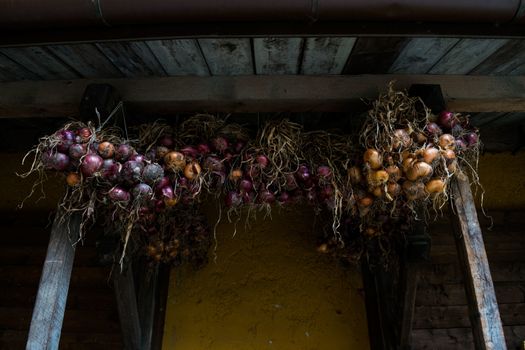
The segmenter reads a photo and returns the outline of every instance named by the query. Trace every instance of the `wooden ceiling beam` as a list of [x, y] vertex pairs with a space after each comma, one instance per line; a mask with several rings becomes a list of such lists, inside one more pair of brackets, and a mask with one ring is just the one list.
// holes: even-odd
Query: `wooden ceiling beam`
[[370, 75], [320, 76], [284, 75], [279, 76], [238, 76], [182, 77], [129, 79], [89, 79], [54, 81], [27, 81], [0, 83], [0, 118], [45, 117], [68, 117], [78, 115], [79, 102], [87, 85], [94, 83], [107, 83], [115, 87], [131, 110], [151, 114], [169, 115], [178, 112], [334, 112], [350, 111], [361, 103], [362, 99], [375, 99], [380, 91], [384, 91], [389, 81], [396, 80], [396, 88], [407, 88], [413, 84], [441, 84], [445, 101], [449, 110], [465, 112], [508, 112], [525, 111], [525, 76], [466, 76], [444, 75]]

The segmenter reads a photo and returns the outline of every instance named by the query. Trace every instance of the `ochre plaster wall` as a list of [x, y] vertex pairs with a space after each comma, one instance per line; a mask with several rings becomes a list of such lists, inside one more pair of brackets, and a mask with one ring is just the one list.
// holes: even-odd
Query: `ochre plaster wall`
[[[235, 229], [233, 224], [221, 223], [218, 227], [217, 234], [218, 242], [216, 264], [210, 254], [210, 263], [201, 270], [173, 269], [171, 275], [166, 318], [163, 349], [321, 349], [368, 349], [368, 333], [361, 278], [355, 269], [342, 267], [338, 262], [328, 256], [317, 253], [315, 235], [312, 229], [313, 213], [306, 208], [299, 211], [272, 212], [273, 219], [264, 220], [262, 213], [249, 229], [244, 229], [244, 221], [238, 225], [236, 235], [232, 238]], [[216, 216], [210, 213], [210, 222], [214, 222]]]

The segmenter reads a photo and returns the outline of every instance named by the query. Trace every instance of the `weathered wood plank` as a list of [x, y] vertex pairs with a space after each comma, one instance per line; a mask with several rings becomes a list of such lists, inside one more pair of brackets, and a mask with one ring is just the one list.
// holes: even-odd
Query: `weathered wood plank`
[[514, 39], [507, 42], [495, 52], [471, 71], [470, 74], [489, 75], [516, 75], [516, 71], [521, 65], [525, 64], [525, 40], [518, 40]]
[[363, 106], [361, 98], [375, 99], [380, 91], [384, 91], [389, 81], [396, 80], [396, 88], [407, 88], [413, 84], [440, 84], [449, 109], [462, 112], [485, 111], [525, 111], [525, 77], [447, 76], [419, 75], [308, 76], [292, 76], [195, 77], [179, 77], [140, 79], [77, 80], [71, 81], [39, 82], [17, 82], [0, 84], [0, 117], [67, 117], [78, 113], [78, 103], [87, 85], [94, 83], [107, 83], [116, 87], [121, 95], [122, 99], [130, 104], [130, 109], [139, 112], [147, 109], [149, 113], [161, 113], [168, 115], [175, 112], [188, 111], [262, 112], [347, 111], [351, 108]]
[[129, 350], [141, 350], [141, 328], [139, 320], [139, 314], [137, 306], [137, 302], [133, 274], [130, 263], [121, 273], [119, 264], [114, 266], [112, 277], [115, 290], [115, 295], [117, 304], [123, 341], [126, 349]]
[[334, 74], [341, 74], [343, 70], [356, 41], [356, 38], [350, 37], [317, 37], [315, 38], [307, 38], [304, 47], [303, 60], [301, 66], [301, 74], [311, 75]]
[[[462, 273], [457, 263], [451, 264], [440, 264], [434, 265], [429, 263], [420, 265], [422, 269], [420, 279], [425, 282], [434, 284], [445, 283], [459, 283], [463, 282]], [[495, 262], [490, 265], [494, 283], [495, 282], [520, 282], [525, 281], [525, 263], [521, 262], [516, 262], [512, 263], [506, 262]]]
[[343, 72], [345, 74], [383, 74], [387, 72], [396, 58], [402, 48], [406, 44], [407, 39], [400, 37], [360, 37], [356, 42]]
[[250, 39], [246, 38], [237, 39], [229, 38], [227, 39], [198, 39], [198, 42], [201, 48], [209, 68], [212, 75], [245, 75], [254, 73], [252, 58], [252, 53]]
[[438, 62], [440, 58], [448, 52], [459, 40], [458, 38], [412, 38], [402, 50], [388, 71], [394, 74], [424, 74]]
[[73, 69], [59, 60], [43, 47], [38, 47], [26, 47], [4, 48], [0, 49], [0, 52], [22, 66], [27, 70], [41, 77], [46, 80], [73, 79], [80, 77]]
[[149, 48], [144, 42], [103, 42], [95, 44], [114, 65], [127, 77], [165, 76], [166, 73]]
[[159, 270], [158, 266], [151, 268], [145, 261], [141, 261], [141, 265], [139, 269], [137, 288], [138, 288], [137, 305], [142, 337], [141, 342], [141, 350], [150, 350], [152, 345], [152, 339], [154, 331], [154, 319], [157, 307], [156, 300], [158, 284], [158, 274]]
[[480, 227], [477, 217], [476, 209], [469, 182], [467, 178], [461, 178], [457, 176], [452, 183], [452, 204], [457, 214], [459, 230], [456, 237], [460, 265], [463, 271], [466, 293], [469, 304], [469, 314], [473, 332], [476, 349], [506, 349], [505, 340], [502, 325], [491, 274]]
[[[467, 303], [464, 287], [461, 283], [448, 284], [450, 283], [437, 284], [419, 283], [416, 299], [416, 305], [421, 306], [451, 306], [466, 305]], [[521, 282], [495, 282], [495, 290], [498, 303], [502, 304], [525, 303], [525, 281]]]
[[419, 277], [419, 269], [416, 262], [406, 262], [406, 265], [403, 270], [402, 277], [403, 275], [400, 296], [401, 301], [400, 324], [400, 329], [399, 342], [401, 349], [410, 349], [412, 342], [412, 331], [415, 313], [417, 289]]
[[509, 39], [462, 39], [428, 71], [431, 74], [467, 74], [482, 62], [507, 43]]
[[253, 39], [256, 74], [267, 75], [297, 74], [299, 70], [300, 57], [304, 39], [300, 38], [280, 38], [268, 37], [266, 38], [257, 38]]
[[41, 277], [31, 322], [26, 349], [58, 349], [70, 280], [76, 248], [71, 244], [78, 238], [80, 227], [80, 215], [76, 213], [66, 218], [67, 222], [61, 222], [59, 214], [55, 219], [51, 234], [47, 253]]
[[73, 45], [51, 45], [46, 47], [49, 51], [73, 68], [85, 78], [100, 78], [123, 77], [122, 73], [118, 70], [104, 54], [102, 54], [96, 46], [92, 44], [77, 44]]
[[174, 40], [160, 40], [146, 41], [146, 43], [163, 67], [166, 72], [169, 76], [180, 76], [189, 75], [206, 76], [210, 74], [206, 62], [198, 45], [196, 40], [192, 39], [176, 39]]

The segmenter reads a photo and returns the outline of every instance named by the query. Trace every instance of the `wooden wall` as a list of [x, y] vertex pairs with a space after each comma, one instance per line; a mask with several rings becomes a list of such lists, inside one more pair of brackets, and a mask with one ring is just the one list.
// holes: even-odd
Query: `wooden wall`
[[[464, 288], [451, 226], [449, 220], [443, 219], [431, 226], [432, 243], [431, 261], [423, 266], [416, 297], [416, 307], [412, 334], [413, 340], [413, 349], [445, 350], [474, 349]], [[494, 220], [493, 230], [487, 230], [490, 224], [489, 220], [479, 213], [480, 222], [482, 226], [485, 243], [508, 348], [509, 350], [522, 349], [525, 338], [525, 252], [525, 213], [521, 211], [489, 211]]]
[[[49, 213], [45, 211], [35, 211], [23, 210], [16, 213], [4, 211], [0, 211], [0, 349], [9, 350], [16, 350], [25, 348], [30, 321], [50, 232]], [[73, 350], [122, 349], [122, 342], [115, 297], [108, 281], [109, 269], [98, 265], [95, 250], [94, 239], [88, 239], [85, 245], [77, 249], [60, 343], [60, 349]]]

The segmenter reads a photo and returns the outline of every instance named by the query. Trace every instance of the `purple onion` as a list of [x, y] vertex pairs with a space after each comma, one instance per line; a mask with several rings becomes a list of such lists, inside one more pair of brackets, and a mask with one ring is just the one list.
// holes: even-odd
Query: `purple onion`
[[155, 203], [155, 211], [157, 212], [161, 212], [165, 210], [166, 206], [165, 202], [164, 201], [159, 199]]
[[426, 130], [429, 135], [438, 136], [440, 136], [443, 132], [439, 125], [433, 122], [431, 122], [426, 125]]
[[270, 191], [266, 189], [259, 193], [259, 198], [262, 203], [265, 203], [270, 204], [274, 202], [275, 202], [275, 198], [274, 194]]
[[119, 175], [122, 168], [121, 164], [112, 159], [105, 159], [100, 170], [101, 176], [105, 179], [110, 181], [114, 181], [117, 180]]
[[95, 175], [96, 172], [99, 171], [102, 166], [104, 162], [104, 160], [98, 154], [92, 153], [88, 153], [82, 160], [80, 167], [81, 172], [86, 176], [89, 177]]
[[221, 153], [225, 151], [229, 147], [229, 143], [227, 139], [221, 136], [218, 136], [212, 140], [212, 144], [215, 150], [216, 150]]
[[119, 161], [124, 162], [130, 158], [133, 154], [133, 148], [127, 144], [120, 144], [116, 149], [115, 154], [115, 158]]
[[239, 187], [242, 192], [246, 192], [248, 193], [252, 191], [253, 189], [253, 182], [247, 179], [242, 179], [240, 182]]
[[173, 138], [169, 135], [164, 135], [158, 140], [158, 144], [165, 147], [170, 148], [171, 148], [174, 146], [174, 142]]
[[46, 169], [51, 169], [53, 168], [52, 163], [53, 152], [49, 150], [42, 153], [41, 160], [43, 164]]
[[130, 200], [130, 193], [120, 187], [116, 186], [110, 190], [108, 194], [109, 198], [115, 201], [120, 202], [126, 202]]
[[145, 159], [146, 159], [150, 161], [154, 161], [156, 158], [156, 150], [154, 149], [150, 149], [150, 150], [146, 152], [145, 157], [144, 155]]
[[171, 186], [166, 186], [160, 189], [162, 190], [160, 191], [163, 198], [168, 199], [172, 199], [174, 198], [174, 194], [173, 190]]
[[204, 164], [204, 168], [213, 172], [225, 172], [225, 165], [221, 162], [219, 158], [211, 156], [205, 159]]
[[246, 144], [246, 142], [240, 140], [236, 142], [235, 145], [234, 149], [237, 154], [241, 153], [244, 148], [245, 148]]
[[470, 132], [465, 136], [465, 140], [467, 143], [469, 147], [471, 147], [475, 145], [479, 142], [479, 138], [476, 132]]
[[282, 204], [286, 204], [290, 202], [291, 199], [289, 194], [286, 192], [282, 192], [278, 197], [278, 202]]
[[225, 202], [226, 206], [230, 208], [232, 207], [236, 207], [242, 204], [243, 201], [241, 195], [238, 193], [233, 191], [229, 191], [231, 192], [228, 192], [225, 198]]
[[331, 178], [332, 174], [330, 167], [326, 166], [319, 166], [317, 169], [317, 173], [320, 179], [328, 180]]
[[162, 178], [161, 178], [155, 186], [155, 191], [160, 194], [161, 194], [162, 187], [163, 188], [167, 186], [170, 186], [170, 182], [171, 184], [169, 177], [165, 176]]
[[70, 163], [69, 157], [66, 155], [62, 153], [58, 152], [52, 154], [50, 159], [49, 160], [52, 168], [58, 171], [63, 171], [67, 169]]
[[128, 161], [123, 164], [121, 174], [123, 178], [127, 183], [132, 184], [139, 182], [141, 179], [142, 172], [144, 167], [142, 163], [129, 160], [131, 161]]
[[183, 148], [179, 151], [182, 153], [186, 156], [188, 157], [195, 158], [198, 156], [198, 150], [195, 148], [191, 146], [187, 146]]
[[87, 152], [87, 148], [86, 144], [79, 144], [75, 143], [69, 147], [69, 156], [74, 159], [79, 159]]
[[300, 165], [296, 173], [296, 177], [301, 181], [304, 182], [308, 182], [310, 179], [311, 181], [311, 174], [307, 166], [305, 165]]
[[202, 155], [206, 155], [211, 152], [211, 150], [208, 144], [204, 143], [202, 143], [197, 146], [198, 153]]
[[286, 189], [290, 191], [297, 189], [298, 187], [297, 183], [293, 174], [287, 174], [286, 177]]
[[160, 181], [164, 176], [164, 171], [162, 166], [156, 163], [152, 163], [147, 165], [146, 165], [142, 173], [142, 177], [144, 181], [145, 182], [150, 185], [153, 185]]
[[322, 200], [326, 200], [334, 196], [334, 190], [332, 186], [323, 186], [319, 191], [319, 198]]
[[151, 199], [153, 192], [152, 188], [147, 184], [143, 183], [138, 183], [132, 190], [133, 197], [136, 199], [143, 201], [147, 199]]
[[143, 163], [145, 160], [145, 156], [141, 154], [137, 153], [134, 153], [129, 159], [129, 160], [134, 161], [141, 163]]
[[460, 138], [459, 138], [455, 140], [455, 148], [460, 151], [463, 151], [467, 149], [467, 142]]
[[457, 119], [454, 114], [453, 112], [446, 111], [442, 111], [444, 112], [441, 112], [438, 119], [438, 123], [443, 127], [448, 129], [452, 129], [457, 123]]
[[70, 146], [74, 143], [75, 137], [75, 133], [69, 130], [61, 130], [58, 135], [58, 136], [60, 140], [59, 145], [58, 143], [57, 148], [60, 152], [67, 153], [68, 151]]
[[267, 167], [269, 163], [269, 159], [264, 155], [259, 155], [256, 157], [256, 161], [259, 166], [263, 169]]
[[253, 203], [255, 198], [255, 194], [252, 192], [242, 192], [241, 194], [242, 198], [242, 202], [246, 204]]

